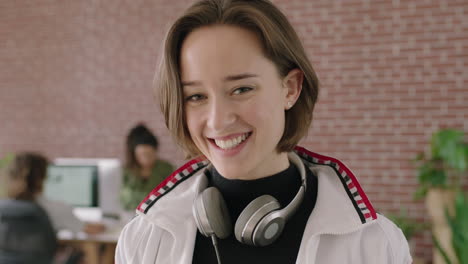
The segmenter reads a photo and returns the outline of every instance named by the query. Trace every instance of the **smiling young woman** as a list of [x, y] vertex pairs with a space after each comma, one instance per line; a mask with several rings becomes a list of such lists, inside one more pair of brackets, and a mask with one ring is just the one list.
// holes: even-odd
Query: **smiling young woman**
[[[301, 91], [302, 72], [294, 69], [284, 77], [280, 76], [274, 64], [264, 56], [260, 40], [254, 33], [243, 28], [226, 25], [216, 25], [203, 27], [193, 31], [184, 41], [181, 50], [180, 67], [185, 105], [185, 118], [191, 138], [199, 151], [209, 160], [220, 174], [229, 179], [255, 179], [269, 176], [286, 169], [289, 165], [287, 152], [278, 152], [277, 147], [285, 128], [285, 112], [289, 102], [295, 102]], [[235, 49], [231, 44], [236, 42]]]
[[116, 263], [356, 263], [411, 263], [408, 246], [401, 231], [385, 217], [377, 214], [351, 171], [338, 160], [311, 152], [296, 145], [311, 125], [313, 109], [318, 96], [318, 80], [298, 37], [286, 18], [273, 4], [266, 0], [205, 0], [194, 3], [173, 25], [166, 38], [163, 60], [158, 70], [157, 85], [160, 103], [168, 129], [189, 157], [194, 158], [175, 172], [151, 192], [138, 208], [136, 217], [123, 229], [117, 248]]

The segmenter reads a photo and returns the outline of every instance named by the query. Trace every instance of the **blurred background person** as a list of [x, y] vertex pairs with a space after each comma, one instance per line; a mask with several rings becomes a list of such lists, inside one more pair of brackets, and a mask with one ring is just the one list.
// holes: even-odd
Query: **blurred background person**
[[158, 146], [158, 141], [155, 135], [141, 122], [131, 129], [127, 137], [126, 144], [126, 162], [123, 177], [123, 182], [120, 194], [120, 199], [123, 209], [127, 211], [135, 210], [139, 204], [151, 190], [171, 174], [174, 169], [173, 165], [166, 161], [159, 159], [157, 154]]
[[[0, 208], [0, 214], [12, 214], [8, 211], [15, 207], [26, 208], [24, 201], [38, 208], [36, 211], [40, 211], [45, 215], [38, 218], [39, 222], [33, 218], [29, 218], [29, 222], [21, 221], [16, 217], [14, 221], [12, 219], [9, 227], [12, 231], [6, 232], [23, 232], [18, 236], [19, 240], [15, 238], [8, 238], [9, 243], [23, 245], [23, 241], [30, 241], [24, 245], [28, 248], [23, 250], [22, 258], [27, 258], [32, 257], [31, 262], [17, 262], [20, 263], [52, 263], [50, 259], [53, 256], [57, 261], [65, 253], [65, 260], [74, 262], [64, 262], [69, 263], [75, 263], [80, 260], [81, 253], [79, 249], [67, 247], [56, 250], [56, 235], [58, 231], [65, 230], [75, 233], [84, 232], [91, 235], [101, 233], [106, 229], [104, 224], [100, 223], [95, 223], [83, 222], [74, 215], [72, 206], [62, 202], [51, 200], [43, 195], [44, 183], [47, 177], [47, 170], [49, 163], [48, 159], [42, 154], [30, 152], [16, 153], [7, 170], [7, 194], [9, 199], [3, 202]], [[40, 235], [26, 234], [26, 231], [20, 231], [21, 229], [30, 230], [32, 226], [39, 226], [43, 231], [39, 232]], [[37, 255], [48, 255], [40, 258], [44, 259], [44, 262], [37, 262]], [[40, 254], [35, 252], [39, 249], [44, 252]], [[17, 201], [13, 203], [13, 200], [23, 201], [22, 205]], [[4, 262], [0, 261], [0, 264], [5, 263], [17, 263], [15, 262]], [[36, 241], [34, 245], [28, 245], [32, 241]], [[2, 216], [0, 222], [4, 220], [3, 215]], [[7, 236], [0, 234], [2, 238]], [[54, 263], [62, 263], [60, 260]], [[47, 221], [41, 219], [46, 217]], [[30, 235], [32, 239], [27, 239]]]
[[42, 183], [45, 178], [45, 172], [47, 168], [47, 160], [40, 155], [24, 153], [13, 158], [12, 163], [7, 172], [6, 187], [6, 198], [0, 200], [0, 263], [5, 264], [20, 263], [24, 264], [35, 263], [40, 263], [48, 264], [52, 263], [57, 247], [57, 241], [54, 229], [47, 213], [37, 202], [36, 198], [42, 187]]
[[29, 152], [23, 152], [17, 154], [13, 160], [8, 171], [8, 178], [14, 183], [10, 188], [9, 192], [13, 193], [21, 199], [28, 199], [34, 201], [47, 212], [55, 231], [68, 230], [76, 233], [82, 231], [89, 234], [96, 234], [104, 231], [105, 227], [102, 223], [87, 223], [80, 220], [73, 214], [73, 207], [65, 203], [59, 201], [51, 200], [43, 196], [43, 189], [47, 174], [47, 169], [49, 162], [47, 158], [41, 154]]

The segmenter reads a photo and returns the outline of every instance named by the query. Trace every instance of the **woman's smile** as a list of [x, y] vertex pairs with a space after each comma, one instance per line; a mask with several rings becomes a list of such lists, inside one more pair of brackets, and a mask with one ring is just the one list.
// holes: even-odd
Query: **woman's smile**
[[215, 150], [219, 152], [219, 154], [227, 157], [236, 155], [243, 150], [245, 145], [247, 145], [249, 140], [252, 133], [249, 132], [223, 137], [210, 138], [208, 139]]
[[217, 147], [223, 150], [230, 150], [239, 146], [247, 140], [251, 134], [250, 132], [246, 132], [248, 133], [243, 133], [239, 135], [233, 135], [225, 137], [211, 139]]

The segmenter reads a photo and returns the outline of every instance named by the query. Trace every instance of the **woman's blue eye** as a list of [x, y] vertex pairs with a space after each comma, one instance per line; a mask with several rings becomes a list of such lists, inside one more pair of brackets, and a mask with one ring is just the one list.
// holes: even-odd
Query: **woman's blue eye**
[[241, 87], [236, 89], [235, 89], [233, 93], [236, 94], [241, 94], [249, 91], [253, 89], [250, 87]]

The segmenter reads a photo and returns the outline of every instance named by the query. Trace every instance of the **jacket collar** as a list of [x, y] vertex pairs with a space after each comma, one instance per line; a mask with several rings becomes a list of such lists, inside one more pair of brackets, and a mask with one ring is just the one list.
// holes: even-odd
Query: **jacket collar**
[[311, 152], [301, 147], [296, 147], [295, 151], [303, 160], [318, 178], [318, 193], [316, 206], [313, 210], [310, 220], [316, 221], [316, 224], [324, 230], [329, 226], [336, 230], [346, 230], [345, 226], [352, 229], [357, 226], [371, 222], [378, 217], [373, 207], [356, 178], [349, 168], [340, 161], [334, 158]]
[[[305, 232], [309, 234], [343, 234], [352, 232], [377, 219], [377, 215], [354, 175], [343, 163], [336, 159], [311, 152], [301, 147], [296, 147], [295, 151], [318, 178], [318, 192], [316, 204], [309, 219]], [[147, 215], [150, 221], [167, 230], [178, 230], [184, 225], [189, 225], [191, 230], [195, 225], [192, 214], [192, 203], [198, 194], [207, 187], [208, 183], [205, 173], [211, 165], [205, 159], [196, 159], [189, 162], [177, 170], [153, 190], [137, 208], [137, 214]], [[159, 206], [153, 207], [156, 202]], [[166, 199], [160, 199], [166, 195]], [[174, 188], [180, 184], [179, 188]]]

